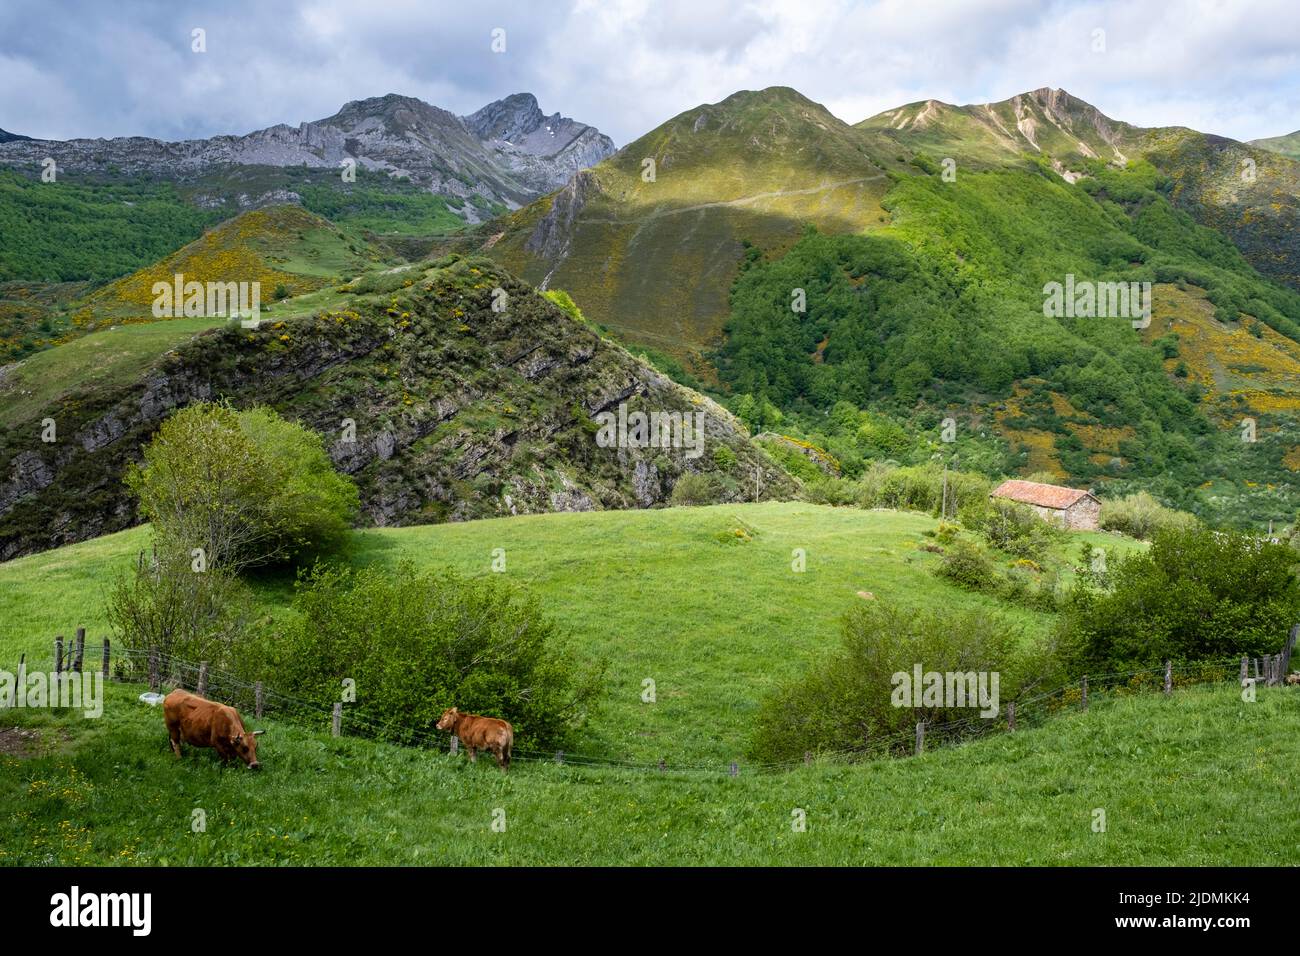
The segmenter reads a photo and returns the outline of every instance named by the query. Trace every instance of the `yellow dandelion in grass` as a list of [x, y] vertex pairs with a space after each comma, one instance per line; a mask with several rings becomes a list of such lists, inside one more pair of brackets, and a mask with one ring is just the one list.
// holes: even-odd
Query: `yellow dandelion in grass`
[[286, 342], [290, 341], [290, 336], [287, 334], [283, 334], [279, 336], [279, 341]]

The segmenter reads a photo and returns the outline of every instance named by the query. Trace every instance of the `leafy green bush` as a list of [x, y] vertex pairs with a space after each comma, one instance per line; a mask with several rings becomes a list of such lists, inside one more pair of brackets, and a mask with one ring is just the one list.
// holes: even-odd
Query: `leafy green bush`
[[1098, 524], [1102, 529], [1116, 531], [1147, 541], [1162, 530], [1187, 530], [1195, 528], [1199, 523], [1194, 515], [1166, 507], [1145, 490], [1120, 498], [1103, 500]]
[[224, 404], [199, 403], [180, 410], [165, 421], [144, 451], [143, 466], [130, 466], [125, 478], [162, 541], [160, 550], [204, 549], [207, 566], [232, 571], [328, 550], [339, 545], [359, 508], [358, 492], [350, 478], [335, 472], [318, 435], [283, 419], [268, 407], [239, 412]]
[[[105, 612], [120, 647], [141, 652], [156, 650], [162, 655], [192, 662], [206, 661], [218, 669], [239, 670], [249, 650], [252, 603], [247, 587], [234, 575], [215, 568], [197, 572], [189, 553], [163, 550], [147, 558], [142, 551], [133, 570], [118, 575], [108, 590]], [[144, 676], [146, 656], [130, 658], [134, 675]]]
[[935, 572], [939, 576], [969, 590], [984, 592], [996, 592], [999, 588], [998, 575], [991, 558], [981, 546], [970, 540], [962, 538], [954, 541], [948, 546]]
[[387, 739], [408, 742], [433, 733], [440, 714], [450, 706], [511, 721], [520, 749], [552, 748], [562, 743], [583, 724], [601, 689], [604, 665], [582, 666], [569, 654], [555, 625], [543, 615], [535, 599], [519, 595], [493, 577], [469, 580], [450, 571], [420, 571], [406, 562], [394, 568], [374, 566], [361, 569], [317, 567], [300, 579], [294, 602], [295, 617], [267, 641], [268, 669], [273, 666], [278, 689], [328, 705], [340, 699], [344, 679], [355, 681], [356, 701], [346, 705], [346, 719], [362, 720]]
[[1091, 671], [1120, 671], [1155, 665], [1166, 659], [1189, 662], [1279, 652], [1291, 625], [1300, 619], [1300, 584], [1295, 573], [1300, 554], [1283, 544], [1274, 544], [1247, 534], [1193, 528], [1159, 531], [1149, 550], [1107, 562], [1104, 576], [1086, 566], [1067, 603], [1061, 624], [1062, 643], [1077, 666]]
[[961, 516], [966, 526], [980, 534], [989, 545], [1014, 556], [1039, 561], [1054, 541], [1059, 540], [1064, 532], [1056, 525], [1042, 519], [1030, 506], [996, 498], [979, 507], [968, 508]]
[[692, 506], [712, 504], [717, 501], [720, 492], [716, 481], [708, 474], [696, 472], [686, 472], [679, 477], [673, 487], [670, 499], [672, 504], [678, 506]]
[[1051, 660], [1044, 648], [1034, 648], [1015, 625], [985, 611], [960, 612], [900, 606], [882, 602], [856, 604], [842, 619], [842, 645], [815, 665], [803, 676], [777, 689], [761, 703], [750, 754], [756, 759], [775, 762], [799, 759], [806, 752], [850, 751], [864, 749], [885, 736], [906, 733], [921, 719], [942, 723], [969, 717], [978, 711], [969, 709], [893, 706], [894, 674], [911, 674], [918, 663], [925, 672], [998, 672], [1000, 701], [1014, 700], [1028, 685], [1050, 674]]
[[860, 483], [859, 505], [866, 508], [878, 507], [920, 511], [936, 514], [940, 513], [946, 481], [947, 509], [950, 514], [973, 503], [986, 499], [991, 487], [989, 479], [982, 475], [952, 470], [948, 471], [945, 479], [944, 471], [938, 464], [931, 462], [924, 465], [897, 467], [875, 462], [864, 474]]

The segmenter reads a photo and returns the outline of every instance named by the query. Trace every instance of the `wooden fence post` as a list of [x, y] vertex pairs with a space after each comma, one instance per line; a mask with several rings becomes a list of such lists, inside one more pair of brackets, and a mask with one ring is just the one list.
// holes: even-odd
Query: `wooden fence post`
[[159, 656], [157, 647], [151, 647], [149, 652], [148, 663], [148, 675], [150, 690], [155, 693], [159, 690]]
[[1281, 672], [1280, 676], [1283, 682], [1290, 673], [1290, 668], [1291, 660], [1294, 648], [1300, 635], [1300, 623], [1296, 623], [1291, 629], [1282, 653]]
[[341, 702], [335, 702], [333, 706], [332, 736], [337, 737], [341, 735], [342, 706]]
[[915, 734], [915, 745], [914, 754], [919, 756], [923, 752], [924, 744], [924, 721], [918, 721]]
[[1081, 680], [1081, 707], [1085, 712], [1088, 708], [1088, 679], [1086, 675], [1084, 675]]
[[208, 683], [208, 662], [204, 661], [200, 661], [196, 692], [199, 697], [207, 697]]
[[1240, 681], [1243, 687], [1246, 683], [1248, 678], [1248, 658], [1244, 655], [1241, 659], [1240, 670]]
[[1164, 694], [1169, 695], [1172, 691], [1172, 661], [1167, 659], [1165, 662], [1164, 675]]
[[658, 762], [657, 768], [660, 772], [664, 772], [666, 769], [666, 762], [662, 757]]
[[555, 762], [558, 764], [563, 765], [564, 761], [564, 752], [561, 750], [556, 752]]
[[733, 761], [730, 765], [729, 770], [731, 778], [738, 776], [738, 764]]
[[62, 673], [63, 663], [63, 639], [62, 635], [58, 635], [55, 639], [54, 647], [55, 661], [55, 674]]
[[1008, 730], [1011, 731], [1015, 731], [1016, 727], [1016, 711], [1015, 702], [1013, 701], [1008, 703], [1007, 708]]
[[83, 670], [85, 638], [85, 627], [79, 627], [76, 629], [75, 642], [75, 658], [71, 669], [79, 673]]
[[108, 681], [110, 676], [110, 638], [104, 637], [102, 647], [102, 673], [104, 681]]
[[450, 739], [449, 748], [449, 753], [453, 755], [457, 754], [459, 749], [459, 740], [456, 735], [452, 735]]
[[263, 683], [260, 681], [256, 681], [254, 686], [255, 702], [255, 718], [262, 719], [264, 708], [264, 698]]
[[804, 762], [805, 766], [812, 766], [812, 755], [810, 751], [804, 751]]

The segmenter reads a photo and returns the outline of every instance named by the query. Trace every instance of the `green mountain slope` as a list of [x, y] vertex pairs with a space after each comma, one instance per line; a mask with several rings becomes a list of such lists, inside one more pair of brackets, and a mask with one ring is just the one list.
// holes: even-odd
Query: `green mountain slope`
[[885, 218], [879, 203], [888, 185], [881, 162], [861, 136], [823, 107], [784, 87], [742, 93], [679, 115], [573, 179], [566, 188], [498, 222], [493, 228], [502, 234], [488, 253], [530, 282], [550, 284], [571, 291], [590, 318], [632, 339], [683, 355], [715, 340], [727, 308], [728, 291], [749, 244], [776, 254], [794, 244], [805, 223], [829, 232], [853, 232]]
[[1258, 139], [1248, 141], [1247, 145], [1273, 151], [1294, 159], [1300, 159], [1300, 130], [1285, 135]]
[[[1123, 490], [1141, 486], [1216, 520], [1247, 524], [1289, 520], [1300, 505], [1300, 364], [1300, 294], [1290, 285], [1297, 164], [1280, 156], [1185, 129], [1146, 130], [1113, 119], [1062, 90], [1041, 89], [998, 103], [959, 107], [925, 100], [848, 127], [788, 89], [742, 94], [679, 116], [553, 196], [502, 221], [491, 252], [539, 279], [552, 275], [599, 322], [678, 356], [690, 353], [725, 391], [766, 400], [809, 421], [843, 402], [884, 411], [910, 427], [952, 416], [973, 433], [997, 435], [1022, 473], [1049, 471], [1063, 481]], [[770, 190], [769, 171], [794, 183], [850, 179], [855, 166], [880, 193], [875, 205], [850, 204], [828, 211], [798, 203], [729, 233], [740, 240], [698, 249], [703, 236], [717, 238], [721, 214], [748, 185]], [[1151, 284], [1152, 322], [1138, 329], [1129, 318], [1076, 318], [1044, 314], [1044, 286], [1074, 282]], [[679, 183], [661, 170], [655, 183], [634, 182], [640, 155], [659, 151], [690, 169]], [[608, 223], [632, 219], [632, 244], [653, 235], [655, 246], [627, 256]], [[689, 214], [647, 205], [670, 189], [681, 193]], [[1246, 417], [1259, 440], [1241, 442]], [[681, 292], [681, 304], [653, 291]]]
[[[324, 290], [330, 304], [302, 313], [311, 295], [281, 305], [254, 330], [223, 322], [202, 332], [202, 320], [172, 320], [125, 326], [37, 354], [0, 379], [0, 405], [9, 417], [0, 440], [0, 559], [130, 526], [137, 520], [120, 478], [166, 413], [195, 400], [224, 398], [241, 407], [264, 403], [322, 433], [335, 465], [358, 480], [366, 521], [379, 525], [462, 519], [489, 515], [652, 506], [667, 500], [681, 474], [707, 473], [720, 501], [791, 495], [797, 484], [750, 442], [744, 428], [719, 405], [672, 382], [484, 259], [450, 259], [368, 274], [341, 290]], [[597, 414], [623, 405], [634, 411], [698, 414], [705, 433], [702, 446], [604, 447], [597, 442]], [[77, 373], [102, 355], [107, 369], [79, 382]], [[56, 423], [56, 441], [43, 441], [46, 419]]]
[[1093, 106], [1060, 89], [1043, 88], [996, 103], [954, 106], [931, 100], [888, 111], [857, 124], [857, 128], [912, 152], [926, 152], [937, 160], [946, 157], [973, 168], [1004, 167], [1031, 157], [1048, 161], [1057, 172], [1072, 182], [1086, 175], [1090, 160], [1118, 166], [1140, 159], [1148, 160], [1175, 183], [1170, 199], [1201, 222], [1228, 236], [1259, 271], [1300, 290], [1300, 164], [1258, 144], [1246, 144], [1180, 127], [1144, 129], [1112, 119]]

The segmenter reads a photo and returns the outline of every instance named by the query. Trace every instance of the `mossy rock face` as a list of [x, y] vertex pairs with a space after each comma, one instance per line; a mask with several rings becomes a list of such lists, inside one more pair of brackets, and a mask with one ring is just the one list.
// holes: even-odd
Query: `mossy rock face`
[[[120, 477], [166, 414], [195, 400], [227, 399], [239, 408], [265, 404], [321, 433], [336, 467], [354, 477], [361, 491], [364, 522], [381, 526], [541, 512], [646, 507], [667, 504], [677, 479], [684, 473], [714, 474], [725, 501], [797, 496], [799, 484], [750, 441], [743, 426], [716, 403], [670, 380], [485, 259], [452, 257], [385, 277], [382, 292], [345, 294], [343, 305], [302, 318], [263, 322], [256, 330], [226, 325], [196, 335], [159, 357], [127, 382], [65, 393], [54, 408], [41, 409], [0, 440], [0, 559], [127, 528], [138, 520]], [[705, 438], [698, 456], [688, 447], [602, 447], [592, 426], [602, 412], [616, 413], [621, 404], [627, 412], [698, 414]], [[57, 442], [40, 442], [42, 418], [57, 421]]]

